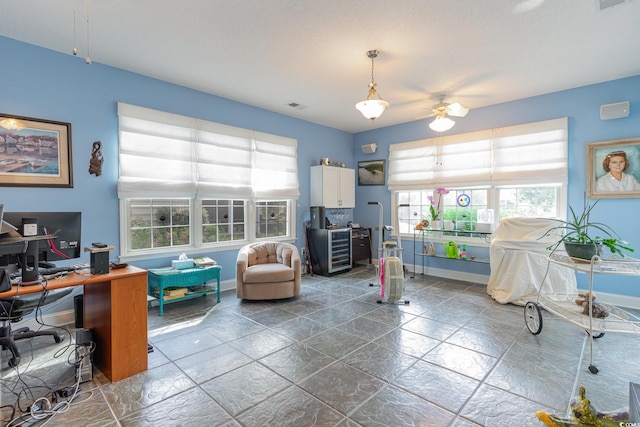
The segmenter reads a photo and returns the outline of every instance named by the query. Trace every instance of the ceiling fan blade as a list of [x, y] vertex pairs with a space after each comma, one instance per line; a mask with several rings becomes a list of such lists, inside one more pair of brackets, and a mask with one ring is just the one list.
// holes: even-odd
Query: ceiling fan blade
[[461, 104], [456, 102], [447, 106], [448, 112], [449, 115], [458, 117], [462, 117], [466, 116], [469, 110], [469, 109], [465, 107]]
[[434, 117], [436, 114], [432, 112], [432, 113], [427, 114], [416, 117], [415, 120], [420, 120], [432, 117]]

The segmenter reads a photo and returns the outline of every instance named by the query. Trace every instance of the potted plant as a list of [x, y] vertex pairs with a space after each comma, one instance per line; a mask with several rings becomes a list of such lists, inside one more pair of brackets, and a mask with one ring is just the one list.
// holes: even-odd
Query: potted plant
[[[593, 222], [589, 220], [590, 213], [599, 201], [590, 204], [585, 201], [584, 207], [582, 213], [578, 216], [571, 206], [569, 207], [571, 215], [569, 220], [560, 220], [554, 219], [558, 224], [547, 231], [544, 236], [553, 235], [555, 231], [562, 233], [558, 241], [547, 249], [555, 251], [560, 244], [563, 244], [568, 255], [572, 257], [588, 260], [591, 260], [594, 255], [602, 255], [604, 247], [607, 247], [612, 254], [618, 254], [624, 257], [624, 251], [634, 252], [629, 243], [621, 239], [619, 235], [609, 226], [600, 222]], [[597, 234], [591, 234], [594, 230], [603, 234], [604, 238]]]
[[442, 200], [443, 196], [449, 193], [449, 190], [443, 187], [436, 188], [435, 197], [432, 195], [427, 196], [430, 202], [429, 208], [431, 215], [431, 225], [433, 229], [441, 229], [440, 216], [442, 212], [441, 207]]

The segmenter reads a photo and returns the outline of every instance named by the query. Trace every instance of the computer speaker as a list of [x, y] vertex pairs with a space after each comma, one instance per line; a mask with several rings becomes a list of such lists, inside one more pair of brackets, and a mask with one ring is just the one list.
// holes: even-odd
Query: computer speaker
[[376, 152], [377, 146], [375, 143], [371, 143], [369, 144], [365, 144], [361, 146], [362, 152], [366, 154], [371, 154]]
[[601, 120], [606, 120], [622, 118], [628, 117], [630, 112], [630, 105], [629, 101], [624, 101], [626, 102], [621, 102], [609, 104], [601, 105], [600, 110], [600, 116]]

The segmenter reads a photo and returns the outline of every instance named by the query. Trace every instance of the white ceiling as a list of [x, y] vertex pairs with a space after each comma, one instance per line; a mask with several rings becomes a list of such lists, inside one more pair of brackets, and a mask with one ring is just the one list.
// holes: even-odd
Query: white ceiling
[[[179, 0], [0, 0], [0, 35], [72, 55], [73, 45], [77, 46], [79, 66], [87, 55], [87, 4], [89, 12], [89, 54], [94, 61], [305, 120], [352, 132], [412, 121], [429, 113], [439, 94], [448, 94], [447, 100], [473, 108], [640, 74], [640, 0], [627, 0], [622, 4], [600, 11], [598, 0]], [[392, 105], [373, 125], [353, 107], [366, 97], [371, 75], [371, 64], [365, 53], [374, 48], [381, 52], [375, 63], [375, 79], [380, 95]], [[289, 106], [292, 101], [301, 105], [295, 109]]]

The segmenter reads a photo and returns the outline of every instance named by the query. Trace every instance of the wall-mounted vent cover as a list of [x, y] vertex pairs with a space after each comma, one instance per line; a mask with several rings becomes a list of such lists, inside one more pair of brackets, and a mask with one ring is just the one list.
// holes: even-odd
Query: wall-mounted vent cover
[[624, 118], [629, 116], [630, 110], [630, 105], [629, 101], [624, 101], [626, 102], [621, 102], [610, 104], [601, 105], [600, 110], [600, 116], [601, 120], [606, 120]]

